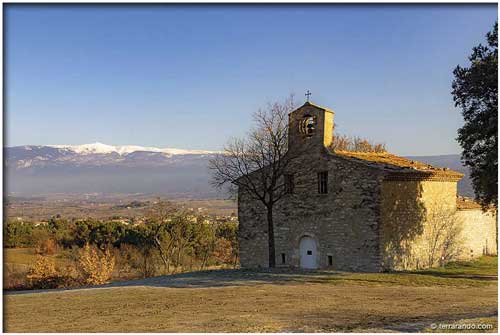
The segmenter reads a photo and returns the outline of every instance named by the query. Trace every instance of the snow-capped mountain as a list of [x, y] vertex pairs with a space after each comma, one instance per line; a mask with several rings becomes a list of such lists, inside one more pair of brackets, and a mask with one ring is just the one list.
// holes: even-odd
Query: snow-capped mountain
[[[5, 183], [7, 193], [25, 195], [56, 193], [136, 193], [159, 194], [171, 197], [186, 197], [207, 198], [222, 195], [210, 186], [210, 177], [207, 163], [217, 152], [209, 151], [133, 146], [115, 146], [98, 143], [80, 145], [53, 145], [39, 146], [35, 145], [8, 147], [4, 149]], [[465, 177], [457, 184], [460, 195], [473, 196], [471, 185], [467, 170], [462, 166], [458, 155], [444, 155], [442, 156], [423, 156], [411, 158], [433, 165], [446, 167], [465, 173]]]
[[97, 143], [78, 145], [56, 145], [36, 146], [32, 145], [11, 147], [6, 148], [6, 158], [7, 166], [14, 166], [19, 169], [34, 167], [58, 165], [62, 163], [66, 164], [71, 163], [78, 165], [100, 166], [104, 165], [130, 163], [142, 165], [161, 164], [167, 164], [172, 162], [172, 158], [179, 160], [188, 160], [197, 157], [202, 157], [214, 155], [215, 151], [194, 150], [133, 146], [115, 146], [103, 144]]
[[162, 153], [166, 155], [177, 155], [200, 154], [213, 154], [213, 151], [193, 150], [187, 150], [171, 148], [167, 148], [145, 147], [132, 145], [122, 146], [116, 146], [108, 145], [97, 142], [96, 143], [79, 145], [48, 145], [47, 147], [55, 148], [73, 152], [79, 154], [87, 155], [90, 154], [102, 154], [117, 153], [120, 155], [124, 155], [139, 151], [142, 152], [155, 152]]
[[54, 193], [83, 193], [92, 192], [115, 193], [157, 193], [169, 195], [206, 197], [216, 194], [209, 184], [208, 160], [215, 155], [215, 151], [194, 150], [133, 146], [115, 146], [98, 143], [79, 145], [30, 145], [4, 148], [4, 159], [7, 193], [33, 194]]

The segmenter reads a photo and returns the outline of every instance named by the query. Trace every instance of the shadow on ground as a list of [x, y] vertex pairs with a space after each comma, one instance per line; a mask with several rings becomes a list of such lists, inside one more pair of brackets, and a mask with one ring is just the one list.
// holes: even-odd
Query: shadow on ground
[[232, 286], [249, 286], [263, 284], [271, 284], [282, 285], [292, 283], [318, 283], [331, 282], [334, 275], [339, 279], [347, 273], [332, 271], [311, 270], [269, 269], [256, 270], [238, 269], [224, 269], [220, 270], [212, 270], [188, 272], [141, 279], [122, 281], [101, 285], [62, 289], [38, 290], [14, 291], [4, 291], [4, 295], [27, 294], [33, 293], [54, 292], [88, 289], [120, 287], [144, 286], [153, 287], [178, 288], [208, 288]]
[[422, 271], [412, 271], [407, 273], [414, 274], [427, 275], [444, 278], [468, 279], [475, 280], [495, 281], [499, 279], [497, 275], [481, 274], [474, 274], [468, 273], [464, 271], [460, 272], [446, 272], [431, 270], [424, 270]]
[[[358, 321], [340, 322], [336, 320], [332, 321], [330, 313], [314, 313], [315, 317], [319, 320], [326, 320], [318, 325], [316, 331], [325, 332], [371, 332], [375, 333], [404, 332], [421, 332], [432, 327], [432, 325], [443, 324], [460, 324], [465, 325], [478, 324], [474, 322], [457, 321], [464, 320], [480, 318], [497, 317], [499, 311], [493, 310], [484, 312], [462, 312], [450, 314], [448, 313], [437, 313], [430, 316], [414, 316], [400, 315], [386, 316], [381, 319], [379, 315], [368, 315], [364, 318]], [[292, 329], [282, 329], [283, 332], [301, 332], [309, 329]], [[297, 314], [296, 318], [303, 318], [303, 314]], [[494, 330], [489, 331], [494, 333]]]
[[[250, 286], [264, 284], [283, 285], [293, 283], [329, 283], [350, 282], [386, 284], [401, 284], [401, 280], [406, 277], [410, 280], [418, 280], [419, 276], [414, 275], [422, 275], [421, 279], [428, 278], [457, 278], [484, 281], [497, 280], [497, 276], [482, 276], [458, 273], [450, 274], [437, 271], [413, 272], [401, 272], [379, 273], [383, 277], [373, 277], [366, 273], [353, 273], [328, 270], [277, 269], [222, 269], [216, 270], [197, 271], [140, 279], [117, 282], [102, 285], [63, 289], [19, 291], [3, 292], [9, 295], [76, 290], [89, 289], [123, 287], [143, 286], [165, 288], [210, 288], [232, 286]], [[397, 274], [397, 279], [393, 278], [389, 274]]]
[[331, 281], [333, 275], [338, 276], [342, 276], [343, 272], [327, 271], [285, 270], [275, 269], [271, 270], [267, 269], [261, 270], [231, 269], [213, 270], [190, 272], [129, 281], [111, 283], [103, 287], [111, 287], [136, 286], [142, 285], [162, 287], [185, 288], [204, 288], [234, 286], [245, 286], [263, 284], [271, 284], [282, 285], [292, 283], [323, 283], [327, 281]]

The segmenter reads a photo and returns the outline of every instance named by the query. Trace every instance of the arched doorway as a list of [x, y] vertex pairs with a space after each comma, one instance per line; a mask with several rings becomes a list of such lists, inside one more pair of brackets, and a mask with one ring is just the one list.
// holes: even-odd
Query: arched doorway
[[314, 238], [309, 236], [305, 236], [301, 238], [299, 245], [300, 255], [300, 267], [307, 269], [315, 269], [318, 267], [317, 262], [317, 244]]

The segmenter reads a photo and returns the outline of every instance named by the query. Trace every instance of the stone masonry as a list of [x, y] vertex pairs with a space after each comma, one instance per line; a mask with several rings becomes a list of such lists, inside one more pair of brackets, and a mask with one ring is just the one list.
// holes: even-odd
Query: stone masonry
[[[466, 215], [456, 209], [457, 181], [463, 176], [455, 171], [436, 168], [389, 154], [337, 152], [331, 150], [334, 112], [307, 102], [289, 115], [289, 153], [299, 149], [300, 154], [289, 167], [287, 174], [293, 175], [293, 192], [285, 196], [274, 208], [274, 221], [276, 264], [281, 267], [302, 267], [305, 257], [314, 257], [314, 268], [329, 268], [337, 270], [374, 272], [395, 269], [409, 269], [424, 267], [425, 250], [426, 222], [432, 213], [448, 212], [468, 222], [467, 239], [461, 238], [466, 245], [464, 249], [473, 250], [472, 255], [476, 257], [486, 253], [496, 253], [496, 217], [470, 211]], [[240, 257], [241, 267], [268, 267], [268, 248], [266, 210], [261, 203], [240, 190], [238, 196]], [[316, 248], [312, 256], [308, 256], [310, 251], [301, 249], [301, 240], [307, 237], [313, 240]], [[319, 193], [319, 172], [327, 172], [327, 193]], [[479, 225], [481, 229], [473, 229]]]

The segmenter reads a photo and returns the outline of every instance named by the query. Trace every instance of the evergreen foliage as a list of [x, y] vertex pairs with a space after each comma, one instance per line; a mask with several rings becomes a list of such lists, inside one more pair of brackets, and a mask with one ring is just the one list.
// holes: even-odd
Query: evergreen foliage
[[461, 108], [465, 123], [458, 131], [458, 140], [463, 149], [462, 158], [465, 165], [469, 167], [476, 198], [485, 208], [491, 205], [497, 206], [498, 190], [498, 102], [498, 38], [497, 33], [498, 25], [496, 22], [493, 28], [486, 36], [488, 43], [487, 47], [481, 44], [475, 47], [469, 59], [471, 63], [469, 67], [457, 66], [453, 73], [455, 77], [452, 86], [452, 92], [455, 105]]

